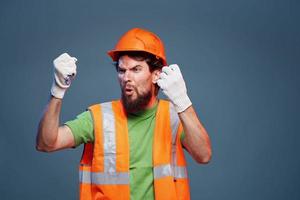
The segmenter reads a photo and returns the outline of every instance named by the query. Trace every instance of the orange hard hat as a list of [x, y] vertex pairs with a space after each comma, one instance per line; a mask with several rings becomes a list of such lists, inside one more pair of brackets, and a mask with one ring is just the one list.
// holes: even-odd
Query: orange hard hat
[[154, 55], [157, 58], [162, 60], [163, 65], [167, 65], [167, 62], [163, 43], [159, 37], [153, 33], [147, 30], [139, 28], [133, 28], [124, 34], [119, 40], [114, 49], [107, 52], [110, 57], [111, 57], [113, 61], [117, 61], [118, 57], [118, 53], [124, 51], [140, 51], [147, 52]]

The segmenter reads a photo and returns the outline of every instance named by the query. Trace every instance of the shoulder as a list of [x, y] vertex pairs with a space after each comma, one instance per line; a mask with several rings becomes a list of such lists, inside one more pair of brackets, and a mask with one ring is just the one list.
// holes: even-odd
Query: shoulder
[[160, 103], [171, 103], [170, 100], [166, 99], [162, 99], [160, 98], [158, 99]]
[[114, 100], [113, 100], [100, 103], [96, 103], [92, 104], [87, 107], [87, 110], [91, 110], [96, 108], [105, 106], [109, 105], [113, 103], [117, 103], [121, 101], [118, 99]]
[[100, 113], [111, 113], [116, 111], [117, 110], [121, 110], [122, 106], [121, 104], [121, 100], [119, 99], [115, 100], [113, 100], [105, 102], [93, 104], [91, 105], [87, 108], [93, 116], [98, 116], [102, 114]]
[[171, 102], [170, 100], [166, 99], [159, 99], [159, 104], [161, 107], [165, 106], [169, 107], [169, 111], [175, 114], [176, 113], [177, 113], [174, 106]]

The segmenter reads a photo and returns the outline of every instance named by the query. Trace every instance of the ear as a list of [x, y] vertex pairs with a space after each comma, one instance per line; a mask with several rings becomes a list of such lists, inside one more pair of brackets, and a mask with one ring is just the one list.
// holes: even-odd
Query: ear
[[159, 69], [155, 70], [152, 72], [152, 83], [155, 84], [156, 84], [158, 79], [159, 79], [159, 75], [161, 72], [161, 70], [157, 70]]

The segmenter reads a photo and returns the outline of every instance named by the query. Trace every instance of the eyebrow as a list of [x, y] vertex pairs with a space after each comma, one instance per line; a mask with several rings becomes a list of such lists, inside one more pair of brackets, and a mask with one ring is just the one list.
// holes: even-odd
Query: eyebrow
[[140, 66], [140, 68], [144, 66], [141, 65], [136, 65], [130, 69], [137, 68], [139, 68]]
[[[136, 65], [135, 65], [128, 70], [135, 68], [140, 68], [144, 66], [138, 64]], [[125, 69], [119, 65], [117, 67], [120, 69]]]

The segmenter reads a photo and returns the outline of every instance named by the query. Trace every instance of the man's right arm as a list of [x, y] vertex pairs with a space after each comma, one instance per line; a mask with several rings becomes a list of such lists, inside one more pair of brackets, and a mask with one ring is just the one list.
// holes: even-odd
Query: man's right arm
[[66, 53], [63, 53], [53, 61], [54, 69], [54, 78], [53, 83], [51, 89], [51, 97], [47, 106], [46, 107], [38, 127], [38, 131], [36, 141], [36, 149], [39, 151], [52, 152], [60, 149], [69, 148], [75, 146], [75, 141], [74, 137], [70, 128], [65, 125], [63, 126], [59, 126], [59, 118], [62, 104], [62, 100], [64, 95], [66, 91], [70, 86], [71, 82], [75, 77], [76, 73], [76, 64], [77, 58], [73, 57]]
[[59, 119], [61, 108], [62, 103], [62, 99], [59, 99], [52, 96], [48, 104], [45, 109], [44, 113], [38, 127], [38, 130], [36, 144], [36, 148], [38, 151], [51, 152], [62, 149], [74, 147], [75, 143], [74, 137], [69, 127], [65, 125], [59, 127]]

